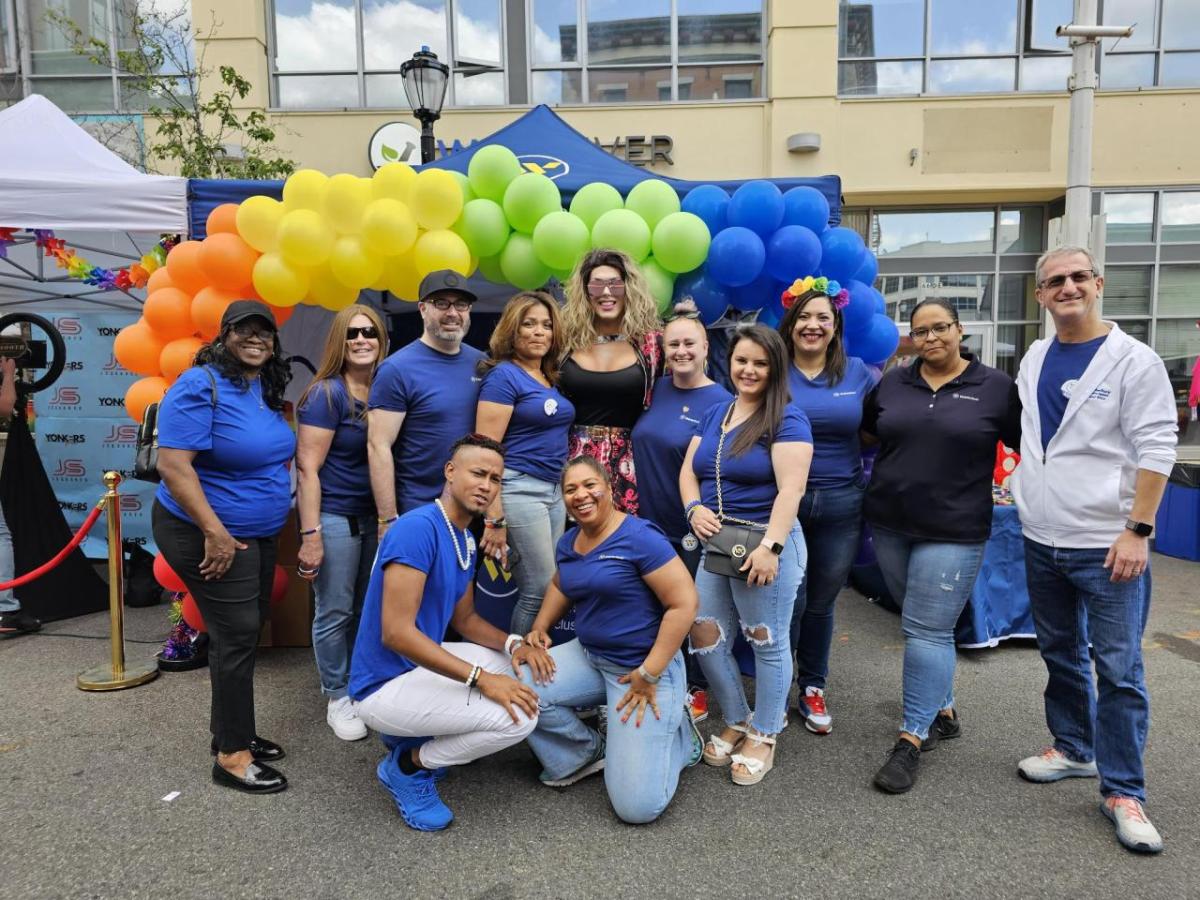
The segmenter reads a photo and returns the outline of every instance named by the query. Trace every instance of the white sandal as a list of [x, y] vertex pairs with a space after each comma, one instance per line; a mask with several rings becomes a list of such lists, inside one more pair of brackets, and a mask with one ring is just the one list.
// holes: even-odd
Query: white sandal
[[729, 765], [736, 749], [742, 743], [747, 732], [747, 726], [734, 724], [726, 727], [743, 735], [732, 743], [723, 739], [717, 733], [709, 737], [702, 754], [703, 761], [708, 765], [718, 767]]
[[771, 746], [771, 752], [765, 760], [746, 756], [740, 753], [733, 754], [730, 758], [730, 762], [734, 765], [742, 765], [747, 773], [741, 774], [736, 771], [731, 771], [732, 780], [735, 784], [746, 786], [759, 783], [773, 767], [774, 763], [776, 737], [749, 733], [743, 742], [748, 741], [761, 745], [765, 744]]

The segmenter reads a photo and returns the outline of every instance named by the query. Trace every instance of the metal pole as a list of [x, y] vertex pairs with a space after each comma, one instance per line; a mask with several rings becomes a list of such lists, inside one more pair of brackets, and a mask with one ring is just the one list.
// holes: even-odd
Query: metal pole
[[433, 127], [433, 119], [421, 117], [421, 148], [422, 164], [430, 163], [435, 160], [436, 152], [435, 138]]
[[[1073, 64], [1068, 86], [1070, 96], [1068, 164], [1064, 230], [1064, 243], [1069, 246], [1087, 246], [1091, 235], [1091, 183], [1094, 101], [1097, 78], [1096, 73], [1096, 51], [1099, 41], [1093, 37], [1071, 37], [1073, 48]], [[1074, 25], [1078, 27], [1094, 27], [1097, 23], [1097, 0], [1074, 0]]]

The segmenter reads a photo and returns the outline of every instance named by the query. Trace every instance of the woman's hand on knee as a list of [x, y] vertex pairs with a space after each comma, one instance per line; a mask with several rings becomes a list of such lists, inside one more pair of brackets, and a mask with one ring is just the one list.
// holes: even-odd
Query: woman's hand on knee
[[515, 673], [520, 677], [520, 665], [524, 664], [529, 667], [532, 679], [535, 684], [547, 684], [553, 681], [556, 669], [556, 665], [552, 657], [545, 649], [525, 642], [514, 653], [512, 657], [512, 666]]
[[514, 723], [520, 723], [516, 710], [518, 708], [524, 712], [529, 719], [536, 719], [538, 709], [538, 698], [533, 689], [509, 676], [484, 671], [479, 677], [477, 686], [483, 696], [505, 708]]

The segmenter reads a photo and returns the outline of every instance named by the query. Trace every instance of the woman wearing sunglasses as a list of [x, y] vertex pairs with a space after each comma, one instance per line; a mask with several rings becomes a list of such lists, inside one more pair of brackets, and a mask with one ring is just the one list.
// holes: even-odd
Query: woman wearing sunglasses
[[347, 689], [350, 659], [377, 543], [376, 512], [369, 479], [367, 449], [367, 401], [376, 368], [387, 352], [388, 339], [381, 315], [371, 307], [354, 304], [335, 314], [319, 367], [298, 406], [297, 501], [301, 533], [298, 573], [314, 583], [315, 613], [312, 629], [313, 646], [323, 694], [328, 698], [326, 721], [337, 737], [347, 741], [365, 738], [368, 730], [353, 710]]
[[565, 356], [561, 367], [560, 388], [575, 406], [575, 419], [570, 435], [569, 458], [587, 454], [598, 460], [609, 473], [617, 509], [638, 513], [637, 485], [630, 432], [644, 410], [649, 407], [656, 377], [660, 374], [662, 357], [660, 324], [655, 301], [634, 262], [621, 251], [597, 249], [585, 256], [566, 288], [567, 300], [562, 312]]

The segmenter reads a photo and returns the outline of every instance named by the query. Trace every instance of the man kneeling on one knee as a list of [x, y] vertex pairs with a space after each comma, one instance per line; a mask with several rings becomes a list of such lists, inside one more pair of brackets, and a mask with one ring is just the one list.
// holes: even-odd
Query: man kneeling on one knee
[[[378, 778], [392, 794], [407, 825], [419, 830], [437, 830], [449, 826], [454, 816], [438, 796], [435, 784], [449, 766], [465, 764], [523, 741], [536, 725], [538, 698], [533, 690], [504, 673], [513, 671], [508, 652], [515, 642], [476, 614], [472, 595], [477, 545], [467, 529], [473, 517], [483, 514], [498, 494], [504, 467], [502, 446], [483, 435], [468, 435], [455, 443], [445, 467], [445, 484], [440, 498], [405, 514], [391, 526], [380, 544], [369, 583], [351, 665], [349, 689], [362, 722], [381, 733], [392, 752], [377, 766]], [[442, 641], [449, 625], [465, 640], [458, 642]]]

